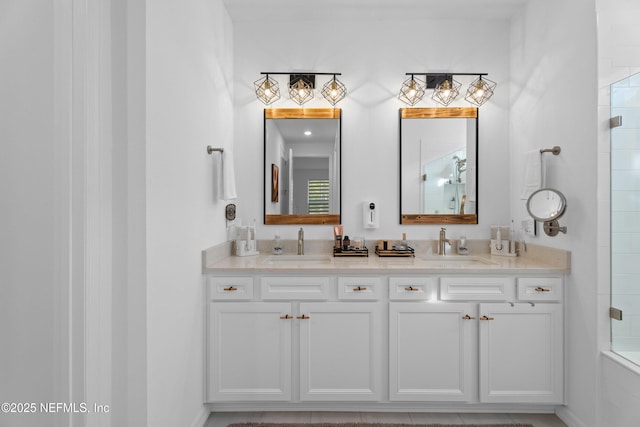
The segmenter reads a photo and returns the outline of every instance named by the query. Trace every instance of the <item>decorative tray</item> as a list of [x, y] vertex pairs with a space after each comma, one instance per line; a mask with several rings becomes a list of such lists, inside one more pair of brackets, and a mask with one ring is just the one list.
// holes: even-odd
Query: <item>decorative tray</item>
[[348, 250], [338, 249], [334, 247], [333, 250], [333, 256], [336, 257], [368, 257], [368, 248], [365, 247], [360, 249], [350, 249]]
[[379, 249], [376, 245], [375, 253], [380, 257], [415, 257], [414, 249], [408, 246], [404, 249], [400, 250], [396, 249], [387, 250], [383, 249]]

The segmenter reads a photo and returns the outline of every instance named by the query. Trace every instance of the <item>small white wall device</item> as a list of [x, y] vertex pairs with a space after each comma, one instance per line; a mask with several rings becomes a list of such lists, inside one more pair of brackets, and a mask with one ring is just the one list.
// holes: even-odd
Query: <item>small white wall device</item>
[[363, 225], [365, 229], [373, 229], [379, 227], [379, 220], [378, 207], [376, 202], [369, 201], [371, 202], [363, 202]]

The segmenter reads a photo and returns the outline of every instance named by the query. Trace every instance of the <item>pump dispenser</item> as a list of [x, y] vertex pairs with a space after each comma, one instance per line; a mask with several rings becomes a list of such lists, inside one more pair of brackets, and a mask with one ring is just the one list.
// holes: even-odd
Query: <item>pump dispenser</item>
[[364, 202], [362, 206], [363, 208], [363, 224], [364, 228], [369, 229], [374, 229], [379, 227], [379, 216], [377, 210], [377, 203], [372, 201], [368, 202]]

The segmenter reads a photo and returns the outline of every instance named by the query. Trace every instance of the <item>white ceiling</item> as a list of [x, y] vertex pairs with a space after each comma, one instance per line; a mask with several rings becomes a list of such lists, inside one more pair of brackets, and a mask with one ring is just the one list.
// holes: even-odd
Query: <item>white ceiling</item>
[[[331, 143], [335, 140], [338, 123], [337, 119], [332, 120], [304, 119], [283, 119], [272, 121], [275, 123], [287, 144], [298, 143], [306, 143], [310, 142], [319, 143]], [[312, 132], [312, 136], [305, 136], [303, 132], [308, 130]]]
[[[529, 0], [224, 0], [233, 22], [250, 22], [254, 21], [269, 22], [298, 21], [330, 21], [359, 20], [363, 21], [437, 19], [492, 19], [501, 20], [508, 19], [521, 8]], [[328, 25], [327, 30], [331, 30]]]

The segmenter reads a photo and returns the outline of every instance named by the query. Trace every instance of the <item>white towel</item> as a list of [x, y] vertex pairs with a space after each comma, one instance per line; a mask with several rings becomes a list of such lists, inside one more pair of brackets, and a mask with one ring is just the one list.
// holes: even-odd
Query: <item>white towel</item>
[[221, 200], [229, 200], [237, 198], [235, 172], [233, 152], [228, 148], [224, 148], [222, 155], [222, 183], [223, 185], [221, 195]]
[[212, 153], [214, 166], [213, 169], [213, 179], [214, 199], [226, 200], [237, 199], [235, 180], [233, 153], [230, 149], [225, 148], [222, 153], [216, 152]]
[[542, 167], [540, 150], [532, 150], [525, 153], [525, 173], [523, 187], [521, 196], [521, 200], [527, 200], [532, 193], [541, 188], [542, 184]]

